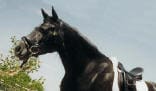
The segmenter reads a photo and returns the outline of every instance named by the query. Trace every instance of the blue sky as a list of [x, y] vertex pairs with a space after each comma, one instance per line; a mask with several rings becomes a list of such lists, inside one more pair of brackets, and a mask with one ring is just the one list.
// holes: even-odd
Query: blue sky
[[[51, 7], [53, 4], [60, 18], [67, 22], [72, 26], [76, 28], [92, 42], [107, 56], [114, 56], [123, 63], [129, 71], [132, 67], [140, 66], [145, 69], [144, 75], [144, 79], [147, 80], [156, 81], [156, 75], [155, 71], [156, 67], [156, 36], [156, 0], [67, 0], [69, 1], [61, 0], [0, 0], [0, 32], [1, 30], [0, 39], [1, 44], [0, 47], [0, 52], [7, 54], [10, 47], [10, 37], [15, 35], [19, 39], [21, 36], [29, 34], [32, 30], [42, 22], [42, 18], [40, 13], [40, 9], [44, 8], [50, 15]], [[44, 76], [46, 78], [45, 87], [46, 91], [59, 91], [59, 85], [62, 78], [64, 74], [64, 71], [61, 62], [57, 53], [49, 54], [39, 57], [42, 62], [40, 71], [32, 77]]]

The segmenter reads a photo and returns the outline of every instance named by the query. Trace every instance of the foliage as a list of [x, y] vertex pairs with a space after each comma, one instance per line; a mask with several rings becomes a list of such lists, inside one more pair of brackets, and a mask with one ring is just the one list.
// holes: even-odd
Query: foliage
[[39, 63], [40, 63], [38, 59], [38, 58], [33, 57], [29, 58], [28, 62], [22, 67], [24, 68], [20, 68], [21, 63], [19, 59], [16, 56], [15, 58], [14, 51], [14, 47], [18, 41], [14, 38], [16, 37], [12, 37], [11, 39], [13, 44], [11, 49], [10, 50], [8, 55], [6, 56], [5, 56], [2, 54], [0, 54], [0, 91], [42, 91], [44, 90], [43, 86], [44, 80], [42, 77], [39, 79], [32, 79], [29, 75], [29, 73], [33, 73], [37, 71], [38, 71], [39, 67], [40, 69]]

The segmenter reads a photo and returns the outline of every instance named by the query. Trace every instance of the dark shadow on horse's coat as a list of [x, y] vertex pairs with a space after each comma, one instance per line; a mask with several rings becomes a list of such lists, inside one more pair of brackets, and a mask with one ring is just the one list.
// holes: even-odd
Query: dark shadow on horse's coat
[[[22, 63], [21, 68], [30, 56], [38, 56], [47, 53], [51, 53], [55, 51], [59, 53], [61, 59], [65, 70], [65, 75], [63, 79], [60, 87], [61, 91], [112, 91], [115, 86], [119, 88], [114, 91], [124, 91], [123, 90], [123, 75], [117, 69], [116, 72], [119, 73], [115, 75], [115, 72], [113, 63], [111, 59], [107, 57], [103, 54], [93, 45], [89, 42], [73, 28], [69, 25], [60, 19], [54, 9], [53, 7], [52, 10], [52, 16], [49, 16], [42, 8], [43, 22], [40, 26], [36, 27], [34, 31], [28, 35], [23, 37], [19, 44], [15, 49], [15, 53], [17, 57], [18, 57], [22, 60], [24, 60], [23, 65]], [[128, 91], [136, 91], [136, 85], [128, 87]], [[147, 83], [147, 86], [150, 87], [150, 91], [156, 91], [152, 89], [156, 86], [149, 83]], [[115, 77], [117, 77], [117, 83], [115, 83]]]

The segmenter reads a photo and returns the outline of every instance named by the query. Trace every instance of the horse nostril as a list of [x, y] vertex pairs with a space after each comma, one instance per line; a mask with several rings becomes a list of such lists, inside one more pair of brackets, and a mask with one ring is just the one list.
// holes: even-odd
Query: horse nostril
[[18, 46], [15, 48], [15, 52], [19, 52], [21, 50], [21, 46]]

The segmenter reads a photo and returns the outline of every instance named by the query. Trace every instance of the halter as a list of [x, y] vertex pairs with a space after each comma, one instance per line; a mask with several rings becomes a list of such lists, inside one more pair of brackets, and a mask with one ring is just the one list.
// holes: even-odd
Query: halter
[[[26, 46], [27, 50], [30, 50], [28, 51], [32, 54], [30, 55], [35, 55], [39, 53], [39, 49], [41, 45], [40, 46], [39, 42], [35, 42], [34, 44], [32, 43], [31, 42], [26, 36], [23, 36], [22, 39]], [[63, 24], [64, 23], [60, 20], [59, 24], [59, 28], [58, 31], [60, 35], [61, 39], [62, 41], [63, 39], [61, 31]], [[57, 34], [54, 33], [51, 35], [55, 36]], [[63, 44], [64, 46], [64, 43]]]
[[[22, 39], [26, 46], [27, 50], [29, 50], [29, 51], [31, 54], [32, 55], [38, 54], [39, 52], [38, 48], [40, 47], [39, 43], [36, 43], [32, 45], [31, 41], [25, 36], [23, 36]], [[37, 50], [36, 51], [36, 49], [37, 49]]]

